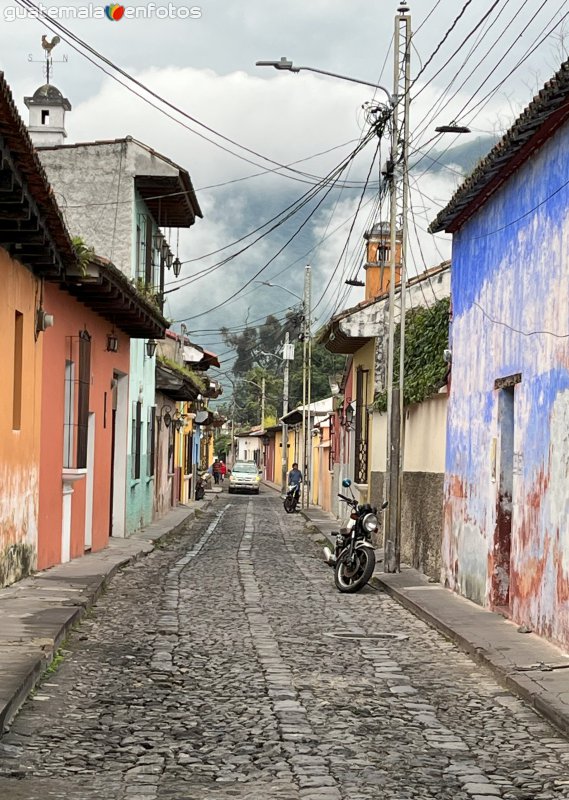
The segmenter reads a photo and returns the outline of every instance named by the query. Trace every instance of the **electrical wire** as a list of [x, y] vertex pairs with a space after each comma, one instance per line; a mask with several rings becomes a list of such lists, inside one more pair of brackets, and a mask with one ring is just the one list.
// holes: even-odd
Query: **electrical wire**
[[[322, 187], [314, 189], [305, 196], [301, 200], [285, 217], [277, 222], [268, 230], [236, 252], [231, 254], [221, 261], [202, 270], [179, 283], [176, 287], [166, 290], [165, 294], [175, 291], [206, 276], [210, 276], [215, 271], [245, 252], [255, 244], [283, 224], [313, 199], [314, 199]], [[346, 161], [335, 170], [335, 175], [322, 197], [308, 215], [294, 234], [285, 244], [254, 276], [245, 286], [241, 287], [236, 294], [240, 294], [243, 289], [268, 267], [305, 226], [309, 220], [323, 203], [335, 186], [336, 179], [349, 164], [364, 147], [374, 134], [372, 134], [363, 140]]]
[[332, 273], [325, 288], [316, 304], [312, 307], [311, 311], [315, 311], [322, 301], [337, 272], [350, 241], [351, 236], [353, 232], [356, 220], [362, 204], [366, 191], [368, 182], [380, 149], [380, 142], [379, 140], [367, 175], [366, 182], [360, 196], [355, 214], [349, 230], [348, 235], [335, 268]]
[[[224, 141], [262, 160], [274, 165], [274, 169], [266, 171], [273, 171], [286, 170], [285, 176], [302, 182], [319, 183], [321, 178], [315, 175], [291, 168], [246, 146], [241, 144], [204, 123], [154, 91], [125, 70], [114, 63], [60, 23], [53, 19], [39, 6], [30, 0], [15, 0], [20, 7], [33, 11], [35, 17], [42, 19], [44, 24], [51, 30], [58, 32], [63, 39], [77, 52], [99, 69], [132, 93], [196, 135], [217, 147], [244, 161], [265, 169], [264, 165], [259, 164], [195, 130], [153, 103], [149, 99], [118, 79], [117, 76], [105, 69], [98, 61], [102, 62], [143, 91], [168, 108]], [[80, 49], [80, 46], [95, 58], [92, 58]], [[295, 175], [287, 175], [288, 171]]]

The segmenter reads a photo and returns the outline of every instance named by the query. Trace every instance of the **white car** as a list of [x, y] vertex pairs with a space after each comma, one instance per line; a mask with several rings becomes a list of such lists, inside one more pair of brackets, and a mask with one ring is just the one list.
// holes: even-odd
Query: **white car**
[[240, 490], [245, 491], [249, 491], [259, 495], [261, 478], [257, 464], [253, 461], [236, 461], [231, 470], [229, 478], [229, 486], [228, 491], [230, 494]]

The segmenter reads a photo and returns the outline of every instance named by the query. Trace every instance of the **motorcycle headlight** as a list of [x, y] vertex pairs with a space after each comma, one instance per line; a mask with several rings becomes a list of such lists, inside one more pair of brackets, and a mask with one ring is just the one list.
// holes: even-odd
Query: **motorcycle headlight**
[[376, 515], [377, 514], [369, 513], [364, 516], [362, 523], [364, 530], [368, 533], [372, 533], [378, 529], [378, 519]]

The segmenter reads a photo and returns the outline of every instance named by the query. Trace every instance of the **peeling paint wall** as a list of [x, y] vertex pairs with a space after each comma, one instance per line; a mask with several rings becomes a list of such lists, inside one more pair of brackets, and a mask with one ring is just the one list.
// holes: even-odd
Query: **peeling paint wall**
[[521, 380], [513, 389], [513, 461], [509, 571], [509, 612], [514, 620], [563, 645], [569, 646], [569, 189], [561, 188], [569, 159], [569, 126], [565, 127], [511, 177], [508, 183], [454, 236], [452, 286], [453, 317], [451, 343], [453, 362], [448, 414], [442, 578], [447, 586], [483, 605], [499, 604], [495, 578], [501, 465], [506, 433], [499, 414], [501, 388], [495, 388], [495, 380], [521, 373]]
[[[38, 537], [39, 470], [39, 445], [42, 353], [43, 340], [41, 335], [36, 343], [34, 336], [36, 300], [38, 296], [39, 283], [29, 270], [9, 257], [0, 247], [0, 276], [2, 284], [0, 295], [0, 335], [3, 343], [2, 376], [0, 383], [0, 587], [14, 582], [35, 569]], [[14, 415], [15, 342], [16, 336], [15, 324], [16, 312], [21, 313], [21, 413], [19, 422], [15, 422]]]

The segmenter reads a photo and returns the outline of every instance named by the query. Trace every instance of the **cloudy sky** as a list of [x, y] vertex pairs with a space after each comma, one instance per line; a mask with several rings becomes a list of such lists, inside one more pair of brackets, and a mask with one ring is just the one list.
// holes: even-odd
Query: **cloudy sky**
[[[237, 258], [212, 271], [219, 260], [252, 241], [231, 245], [297, 200], [349, 155], [367, 129], [363, 104], [374, 99], [374, 89], [304, 72], [293, 74], [255, 67], [255, 60], [287, 57], [299, 63], [391, 86], [393, 21], [398, 5], [387, 0], [242, 0], [202, 0], [199, 17], [183, 19], [64, 19], [60, 22], [114, 64], [120, 66], [159, 95], [234, 144], [171, 111], [174, 121], [118, 83], [64, 41], [54, 51], [54, 59], [67, 55], [68, 63], [56, 64], [53, 81], [70, 100], [74, 109], [68, 115], [68, 142], [133, 135], [189, 169], [205, 216], [180, 237], [180, 258], [186, 262], [178, 289], [168, 296], [167, 315], [185, 321], [194, 340], [221, 353], [224, 349], [217, 331], [221, 324], [238, 326], [272, 312], [283, 312], [301, 294], [304, 263], [313, 265], [313, 291], [320, 323], [334, 310], [362, 299], [357, 290], [347, 295], [343, 280], [356, 274], [363, 255], [362, 233], [371, 224], [379, 172], [376, 162], [365, 194], [361, 185], [369, 171], [377, 142], [372, 141], [341, 176], [351, 184], [318, 194], [310, 204]], [[410, 270], [413, 274], [450, 256], [447, 237], [427, 235], [426, 226], [456, 188], [462, 172], [482, 155], [563, 61], [568, 1], [559, 0], [415, 0], [410, 3], [413, 22], [412, 76], [419, 76], [412, 93], [412, 200]], [[0, 0], [1, 66], [26, 119], [28, 114], [21, 100], [43, 82], [41, 60], [40, 35], [55, 33], [42, 21], [21, 18], [22, 8], [9, 0]], [[469, 139], [435, 135], [435, 127], [456, 118], [472, 128]], [[258, 278], [287, 286], [289, 292], [252, 283], [240, 293], [239, 289], [270, 261]], [[276, 255], [322, 198], [322, 203], [289, 246]], [[292, 171], [267, 172], [277, 163], [287, 165], [303, 159]], [[359, 202], [360, 206], [348, 248], [345, 243]], [[467, 8], [446, 39], [442, 41], [464, 4]], [[382, 162], [389, 152], [386, 139], [381, 148]]]

